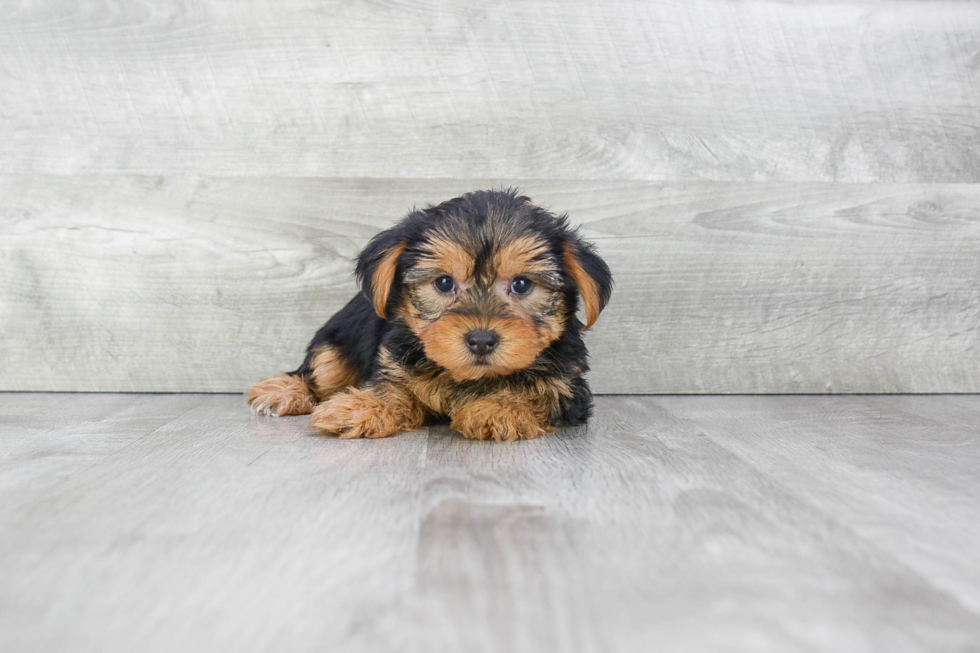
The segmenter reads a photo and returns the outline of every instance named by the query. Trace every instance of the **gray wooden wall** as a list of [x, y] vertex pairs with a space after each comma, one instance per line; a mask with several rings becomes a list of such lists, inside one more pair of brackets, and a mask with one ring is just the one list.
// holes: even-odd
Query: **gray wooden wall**
[[354, 292], [350, 261], [371, 235], [417, 204], [435, 202], [474, 188], [515, 184], [541, 204], [569, 214], [594, 240], [618, 277], [613, 301], [589, 336], [595, 390], [616, 393], [980, 392], [980, 2], [860, 2], [521, 0], [488, 3], [417, 1], [4, 1], [0, 13], [0, 390], [238, 391], [257, 378], [297, 365], [310, 334]]

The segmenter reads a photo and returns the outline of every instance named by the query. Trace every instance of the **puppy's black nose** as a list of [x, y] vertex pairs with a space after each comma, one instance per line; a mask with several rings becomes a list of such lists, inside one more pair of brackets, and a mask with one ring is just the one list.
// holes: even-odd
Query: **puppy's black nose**
[[477, 355], [485, 355], [491, 352], [495, 348], [499, 341], [498, 335], [493, 331], [480, 329], [468, 332], [465, 337], [465, 341], [469, 349]]

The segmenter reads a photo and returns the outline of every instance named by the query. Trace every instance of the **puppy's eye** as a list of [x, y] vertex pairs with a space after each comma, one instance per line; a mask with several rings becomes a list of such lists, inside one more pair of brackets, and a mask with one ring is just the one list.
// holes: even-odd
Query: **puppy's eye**
[[451, 276], [445, 275], [435, 280], [434, 285], [439, 292], [446, 293], [452, 292], [455, 288], [455, 282]]
[[529, 279], [522, 277], [515, 277], [512, 281], [510, 288], [512, 294], [525, 295], [531, 290], [533, 284]]

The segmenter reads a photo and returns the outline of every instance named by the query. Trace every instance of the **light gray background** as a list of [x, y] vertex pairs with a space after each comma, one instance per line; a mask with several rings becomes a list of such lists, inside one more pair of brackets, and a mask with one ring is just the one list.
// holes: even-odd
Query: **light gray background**
[[568, 1], [460, 2], [214, 2], [0, 2], [0, 390], [240, 391], [251, 381], [297, 365], [311, 333], [354, 292], [350, 262], [370, 236], [412, 207], [491, 185], [518, 185], [537, 202], [570, 215], [596, 243], [618, 278], [613, 301], [589, 336], [595, 391], [625, 393], [980, 392], [980, 4], [969, 2]]

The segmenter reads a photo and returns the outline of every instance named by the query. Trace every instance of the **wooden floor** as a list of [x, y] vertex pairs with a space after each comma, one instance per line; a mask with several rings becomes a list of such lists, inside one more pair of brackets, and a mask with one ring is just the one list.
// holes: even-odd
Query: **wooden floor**
[[0, 394], [0, 651], [575, 651], [980, 651], [980, 396], [601, 397], [591, 425], [512, 445], [466, 441], [443, 427], [377, 441], [339, 441], [308, 432], [305, 418], [253, 418], [238, 395]]

